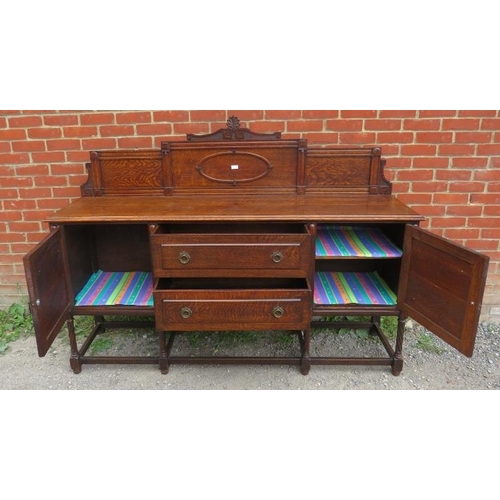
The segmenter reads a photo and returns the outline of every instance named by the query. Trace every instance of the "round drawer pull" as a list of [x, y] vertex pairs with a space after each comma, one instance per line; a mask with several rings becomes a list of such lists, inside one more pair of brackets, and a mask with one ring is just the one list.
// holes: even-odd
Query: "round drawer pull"
[[274, 263], [279, 263], [281, 262], [283, 258], [283, 254], [281, 252], [277, 251], [276, 251], [271, 254], [271, 258]]
[[182, 307], [180, 311], [181, 316], [183, 319], [187, 319], [191, 317], [192, 313], [192, 311], [189, 307], [185, 306], [186, 307]]
[[190, 257], [191, 258], [189, 253], [185, 251], [181, 251], [179, 254], [178, 259], [180, 263], [184, 265], [188, 263], [190, 261]]
[[275, 318], [279, 319], [283, 316], [285, 311], [284, 310], [282, 307], [278, 306], [277, 306], [273, 308], [272, 313]]

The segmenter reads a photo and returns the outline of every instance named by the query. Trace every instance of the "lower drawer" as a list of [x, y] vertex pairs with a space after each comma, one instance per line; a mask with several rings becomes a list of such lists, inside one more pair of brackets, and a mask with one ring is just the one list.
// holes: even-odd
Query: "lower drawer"
[[274, 287], [267, 288], [264, 280], [260, 280], [254, 285], [246, 281], [240, 285], [234, 282], [217, 284], [203, 280], [196, 280], [196, 288], [189, 288], [189, 283], [179, 284], [182, 280], [160, 279], [154, 294], [156, 325], [157, 329], [167, 331], [177, 330], [184, 331], [262, 330], [269, 329], [306, 329], [311, 321], [312, 302], [310, 289], [306, 285], [305, 280], [283, 280], [283, 284], [273, 280]]

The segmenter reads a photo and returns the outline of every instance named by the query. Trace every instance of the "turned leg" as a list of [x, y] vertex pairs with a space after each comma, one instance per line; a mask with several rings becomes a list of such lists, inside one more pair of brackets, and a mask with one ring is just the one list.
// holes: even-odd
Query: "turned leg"
[[378, 335], [377, 324], [380, 328], [380, 316], [372, 316], [371, 319], [372, 326], [370, 327], [369, 334], [373, 336], [374, 336]]
[[74, 325], [74, 320], [72, 316], [66, 321], [66, 323], [69, 335], [69, 339], [71, 352], [70, 359], [70, 366], [75, 374], [79, 374], [81, 372], [82, 366], [78, 349], [75, 332]]
[[311, 332], [310, 328], [305, 329], [307, 330], [302, 331], [302, 337], [301, 348], [302, 352], [301, 355], [300, 370], [303, 375], [307, 375], [309, 373], [311, 364], [310, 355], [310, 332]]
[[392, 368], [392, 374], [396, 376], [400, 375], [402, 371], [403, 367], [403, 359], [402, 352], [404, 336], [406, 317], [403, 313], [400, 313], [398, 320], [398, 325], [396, 341], [395, 351], [393, 363]]
[[160, 353], [159, 362], [160, 369], [162, 374], [166, 374], [169, 372], [168, 357], [166, 339], [166, 332], [159, 332]]

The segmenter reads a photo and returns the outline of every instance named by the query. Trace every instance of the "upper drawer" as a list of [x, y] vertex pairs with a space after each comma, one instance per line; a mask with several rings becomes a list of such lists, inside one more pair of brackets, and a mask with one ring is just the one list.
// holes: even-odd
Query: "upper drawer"
[[238, 276], [242, 275], [263, 277], [282, 276], [308, 277], [312, 260], [312, 239], [305, 225], [225, 226], [193, 226], [188, 229], [192, 232], [183, 232], [188, 226], [173, 227], [171, 232], [167, 232], [170, 228], [160, 226], [155, 233], [151, 235], [151, 244], [154, 272], [157, 277], [178, 276], [193, 277], [200, 276], [211, 277]]

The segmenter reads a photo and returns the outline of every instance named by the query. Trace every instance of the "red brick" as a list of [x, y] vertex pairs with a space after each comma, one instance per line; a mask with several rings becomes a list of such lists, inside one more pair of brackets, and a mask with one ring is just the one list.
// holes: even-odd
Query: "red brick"
[[69, 204], [69, 199], [61, 198], [52, 198], [48, 199], [43, 199], [37, 200], [37, 208], [46, 210], [47, 209], [53, 210], [57, 210], [64, 207]]
[[126, 138], [118, 138], [118, 148], [152, 148], [152, 137], [128, 137]]
[[10, 128], [21, 127], [23, 128], [28, 127], [42, 126], [42, 118], [39, 116], [20, 116], [16, 117], [9, 117], [8, 120]]
[[447, 191], [448, 183], [444, 182], [431, 181], [429, 182], [412, 182], [412, 191], [415, 192], [431, 192], [431, 193]]
[[376, 118], [377, 116], [377, 110], [341, 110], [340, 114], [342, 118]]
[[393, 169], [391, 168], [400, 169], [407, 169], [411, 167], [411, 158], [399, 157], [395, 157], [393, 158], [387, 158], [387, 164], [386, 169]]
[[398, 170], [396, 173], [396, 177], [397, 181], [429, 181], [433, 179], [434, 174], [434, 170], [414, 169], [409, 169], [405, 170]]
[[412, 208], [418, 213], [426, 217], [426, 218], [441, 217], [445, 215], [446, 207], [441, 205], [413, 205]]
[[413, 130], [417, 131], [426, 130], [426, 131], [433, 130], [439, 130], [441, 125], [440, 120], [424, 119], [408, 119], [403, 121], [403, 130]]
[[403, 145], [401, 148], [401, 154], [411, 156], [431, 156], [436, 154], [436, 149], [437, 149], [435, 145], [422, 145]]
[[479, 237], [480, 233], [480, 229], [462, 228], [451, 228], [446, 230], [446, 236], [451, 239], [455, 241], [463, 240], [468, 239], [475, 239]]
[[50, 188], [44, 187], [34, 187], [30, 189], [19, 189], [19, 197], [22, 198], [30, 199], [49, 198], [52, 194]]
[[54, 197], [59, 198], [76, 198], [80, 197], [80, 184], [84, 182], [87, 179], [82, 179], [78, 184], [74, 186], [64, 187], [55, 187], [52, 189]]
[[467, 204], [469, 201], [469, 194], [449, 193], [434, 193], [432, 196], [432, 201], [437, 204], [450, 205]]
[[470, 181], [472, 178], [472, 170], [446, 169], [440, 169], [435, 171], [436, 179], [437, 180], [462, 181]]
[[478, 119], [471, 119], [458, 118], [454, 119], [443, 119], [443, 130], [479, 130], [480, 120]]
[[60, 127], [41, 127], [35, 128], [28, 129], [28, 136], [33, 139], [37, 139], [56, 138], [61, 137], [62, 133]]
[[20, 211], [21, 214], [23, 210], [30, 209], [36, 209], [36, 201], [34, 200], [18, 199], [14, 200], [8, 199], [10, 200], [4, 200], [4, 210], [13, 210]]
[[401, 120], [391, 119], [384, 119], [368, 120], [368, 119], [364, 121], [365, 126], [365, 130], [370, 131], [376, 131], [381, 130], [385, 131], [390, 130], [401, 130]]
[[419, 113], [419, 117], [423, 118], [432, 117], [449, 117], [456, 116], [457, 112], [453, 110], [420, 110]]
[[465, 216], [481, 216], [483, 208], [482, 206], [474, 205], [451, 205], [446, 207], [446, 215]]
[[417, 112], [415, 111], [417, 110], [380, 110], [379, 113], [379, 117], [382, 118], [412, 118], [416, 117]]
[[68, 180], [67, 176], [58, 176], [50, 175], [48, 176], [41, 176], [35, 178], [35, 185], [39, 187], [52, 186], [65, 186], [68, 184]]
[[45, 141], [13, 141], [12, 144], [12, 148], [14, 152], [28, 152], [41, 151], [45, 151]]
[[490, 119], [483, 119], [481, 123], [481, 129], [484, 130], [491, 130], [496, 131], [500, 130], [500, 118], [492, 118]]
[[481, 237], [487, 239], [496, 239], [500, 241], [500, 225], [498, 228], [494, 228], [482, 229], [481, 232]]
[[205, 134], [209, 132], [209, 127], [207, 123], [174, 123], [174, 134], [185, 134], [190, 133], [201, 134]]
[[49, 126], [78, 125], [79, 121], [78, 116], [74, 114], [57, 114], [44, 117], [44, 124]]
[[172, 128], [171, 124], [165, 123], [160, 124], [137, 124], [136, 129], [138, 135], [161, 135], [166, 136], [171, 134]]
[[279, 131], [283, 131], [287, 128], [284, 121], [263, 121], [261, 122], [255, 122], [250, 125], [251, 130], [260, 133], [273, 133]]
[[252, 121], [255, 120], [264, 120], [264, 110], [229, 110], [227, 114], [228, 117], [235, 116], [242, 120]]
[[475, 146], [471, 145], [459, 145], [452, 144], [448, 145], [439, 145], [439, 154], [445, 156], [457, 156], [466, 155], [470, 156], [474, 155], [475, 150]]
[[476, 240], [467, 240], [465, 244], [468, 248], [471, 248], [480, 251], [496, 250], [498, 247], [498, 242], [490, 240], [486, 240], [478, 239]]
[[412, 143], [414, 139], [412, 132], [378, 132], [376, 142], [381, 145], [388, 143], [394, 143], [398, 144], [407, 143]]
[[28, 187], [32, 186], [33, 182], [33, 177], [22, 177], [17, 175], [12, 177], [0, 177], [0, 187], [4, 188], [11, 187]]
[[436, 217], [431, 220], [431, 226], [438, 228], [459, 227], [466, 227], [467, 223], [467, 219], [463, 217]]
[[[96, 138], [94, 139], [82, 139], [82, 148], [86, 150], [95, 150], [112, 149], [116, 149], [116, 139], [112, 138]], [[87, 161], [89, 158], [87, 152], [86, 154]]]
[[323, 131], [323, 121], [319, 120], [301, 120], [297, 121], [289, 120], [286, 125], [287, 132], [316, 131]]
[[483, 216], [481, 217], [469, 217], [468, 222], [468, 227], [487, 228], [493, 228], [497, 229], [499, 226], [499, 219], [494, 217], [486, 217], [487, 214], [485, 210], [491, 207], [484, 207]]
[[449, 158], [443, 158], [432, 156], [430, 157], [416, 157], [412, 159], [412, 166], [415, 168], [420, 168], [445, 169], [449, 167]]
[[[480, 170], [478, 169], [474, 171], [474, 180], [481, 181], [500, 181], [500, 169], [482, 169]], [[488, 182], [488, 186], [489, 188], [493, 182]]]
[[66, 157], [68, 162], [89, 162], [90, 160], [88, 151], [67, 151], [66, 153]]
[[302, 117], [302, 110], [265, 110], [265, 120], [274, 120], [276, 119], [281, 120], [285, 120], [298, 119]]
[[10, 141], [11, 140], [22, 140], [26, 139], [26, 131], [23, 129], [0, 129], [0, 140]]
[[488, 182], [487, 185], [487, 191], [490, 192], [499, 192], [500, 190], [500, 182]]
[[[217, 122], [221, 121], [225, 123], [227, 119], [226, 118], [226, 111], [222, 110], [199, 110], [197, 111], [190, 111], [190, 119], [195, 122], [207, 121], [212, 122]], [[240, 118], [238, 114], [237, 116]]]
[[29, 163], [29, 155], [26, 153], [13, 153], [11, 154], [7, 153], [5, 154], [0, 154], [0, 164], [14, 164]]
[[462, 143], [477, 143], [490, 142], [492, 134], [487, 132], [455, 132], [455, 142]]
[[80, 120], [82, 125], [102, 125], [106, 124], [111, 125], [115, 123], [115, 117], [114, 113], [105, 112], [107, 113], [100, 113], [84, 114], [80, 115]]
[[321, 119], [336, 118], [340, 115], [338, 110], [303, 110], [303, 118], [308, 119]]
[[338, 144], [339, 138], [339, 134], [331, 132], [319, 132], [317, 133], [305, 133], [304, 136], [308, 141], [308, 143], [317, 145], [318, 144]]
[[149, 111], [133, 111], [129, 112], [116, 112], [116, 123], [120, 124], [124, 124], [128, 123], [132, 124], [141, 123], [151, 123], [152, 119], [151, 112]]
[[357, 120], [355, 119], [351, 120], [339, 119], [334, 120], [326, 120], [326, 129], [334, 131], [357, 131], [361, 132], [363, 125], [363, 120]]
[[79, 139], [55, 139], [46, 141], [47, 145], [47, 151], [58, 151], [76, 150], [81, 148], [81, 144]]
[[486, 193], [488, 194], [472, 193], [470, 199], [471, 197], [471, 203], [478, 203], [486, 205], [500, 205], [500, 193]]
[[477, 146], [477, 155], [479, 156], [500, 155], [500, 143], [498, 144], [481, 144]]
[[417, 205], [428, 206], [431, 204], [432, 199], [432, 195], [428, 193], [402, 193], [397, 196], [398, 200], [399, 199], [404, 203], [413, 206]]
[[496, 116], [496, 111], [494, 110], [464, 110], [458, 112], [458, 116], [461, 117], [492, 117]]
[[10, 230], [12, 232], [23, 233], [32, 232], [36, 232], [40, 230], [40, 225], [36, 222], [27, 222], [22, 221], [18, 222], [13, 222], [9, 224]]
[[77, 126], [73, 127], [63, 127], [64, 137], [68, 138], [85, 137], [89, 137], [96, 136], [98, 132], [97, 127], [93, 126]]
[[[485, 217], [491, 216], [495, 217], [500, 216], [500, 204], [496, 204], [498, 205], [486, 206], [485, 205], [484, 210], [483, 212]], [[497, 225], [500, 225], [500, 219], [497, 219]]]
[[99, 126], [100, 134], [103, 137], [131, 136], [134, 135], [134, 127], [130, 125], [112, 125], [106, 126], [104, 125], [100, 127]]
[[50, 170], [50, 175], [82, 175], [86, 173], [84, 165], [80, 163], [70, 164], [72, 163], [66, 163], [64, 164], [59, 164], [51, 165]]
[[339, 142], [342, 144], [355, 144], [366, 145], [370, 144], [371, 145], [375, 143], [376, 135], [375, 133], [340, 133], [339, 138]]
[[428, 143], [432, 144], [437, 143], [449, 143], [453, 142], [453, 132], [417, 132], [416, 135], [416, 141], [414, 142], [421, 143]]
[[153, 118], [155, 122], [161, 121], [172, 122], [185, 122], [189, 120], [189, 111], [153, 111]]
[[16, 176], [30, 176], [49, 175], [49, 169], [48, 165], [29, 163], [31, 164], [19, 166], [16, 167]]
[[452, 166], [462, 168], [466, 167], [467, 168], [477, 168], [486, 167], [488, 163], [489, 158], [484, 158], [476, 157], [472, 158], [452, 158]]
[[40, 152], [38, 153], [32, 153], [33, 162], [40, 163], [45, 163], [62, 162], [66, 161], [65, 154], [64, 152]]
[[450, 183], [450, 189], [449, 187], [450, 192], [476, 193], [484, 192], [485, 188], [485, 183], [481, 182], [470, 182], [454, 181]]

